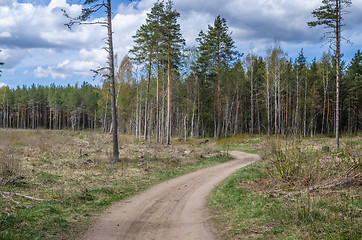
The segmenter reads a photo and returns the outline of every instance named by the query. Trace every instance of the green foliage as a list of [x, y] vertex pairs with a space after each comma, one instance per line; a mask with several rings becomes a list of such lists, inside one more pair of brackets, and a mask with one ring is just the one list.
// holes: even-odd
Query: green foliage
[[[16, 89], [2, 88], [1, 90], [5, 91], [2, 93], [4, 102], [0, 106], [0, 112], [4, 113], [7, 107], [3, 105], [8, 103], [8, 110], [11, 111], [15, 120], [12, 122], [0, 121], [0, 126], [4, 127], [23, 128], [52, 128], [56, 129], [71, 126], [78, 129], [88, 127], [92, 127], [88, 124], [100, 120], [95, 119], [95, 113], [101, 106], [97, 104], [100, 98], [99, 89], [87, 83], [83, 83], [81, 87], [69, 85], [65, 87], [52, 85], [49, 87], [31, 85], [31, 87], [24, 86], [20, 89], [19, 85]], [[63, 120], [53, 121], [58, 119], [53, 116], [64, 116]], [[50, 119], [51, 115], [54, 117]]]
[[212, 132], [212, 128], [210, 128], [215, 121], [217, 122], [217, 137], [220, 138], [221, 120], [221, 96], [227, 96], [227, 92], [229, 92], [231, 84], [229, 82], [230, 75], [230, 70], [236, 58], [237, 54], [234, 50], [235, 46], [225, 19], [220, 16], [217, 16], [213, 24], [208, 26], [208, 30], [206, 33], [201, 30], [197, 39], [198, 45], [198, 55], [193, 67], [194, 72], [198, 78], [198, 87], [200, 91], [201, 108], [200, 113], [205, 125], [208, 126], [206, 130], [209, 134]]
[[[157, 1], [147, 15], [146, 23], [140, 27], [134, 37], [134, 45], [130, 53], [130, 57], [126, 56], [120, 65], [116, 76], [115, 91], [119, 129], [123, 133], [134, 134], [144, 132], [145, 115], [151, 139], [164, 131], [166, 123], [167, 93], [167, 74], [170, 73], [171, 97], [171, 124], [173, 136], [183, 139], [194, 137], [212, 137], [219, 135], [215, 129], [222, 131], [219, 137], [225, 137], [246, 133], [253, 134], [276, 134], [300, 136], [315, 136], [319, 134], [334, 136], [336, 104], [335, 84], [336, 80], [335, 56], [325, 52], [320, 59], [314, 59], [308, 62], [302, 50], [296, 59], [287, 59], [287, 55], [278, 44], [268, 50], [267, 57], [255, 56], [246, 56], [243, 60], [235, 53], [234, 42], [225, 19], [219, 16], [204, 31], [200, 31], [196, 47], [183, 50], [184, 44], [177, 21], [180, 15], [173, 7], [172, 1]], [[95, 87], [87, 83], [73, 86], [24, 86], [11, 89], [5, 86], [0, 89], [0, 127], [27, 128], [71, 129], [76, 130], [87, 129], [109, 131], [111, 124], [111, 100], [109, 74], [105, 72], [103, 85]], [[361, 75], [361, 52], [357, 51], [355, 56], [350, 63], [346, 64], [341, 74], [340, 130], [353, 135], [361, 131], [362, 92]], [[132, 61], [147, 68], [139, 68], [135, 71]], [[89, 1], [85, 7], [100, 3], [100, 1]], [[148, 113], [144, 112], [146, 101]], [[168, 66], [168, 56], [170, 61], [170, 70]], [[331, 5], [331, 1], [323, 1]]]
[[[351, 6], [352, 2], [351, 0], [322, 0], [322, 6], [312, 11], [312, 15], [318, 20], [312, 21], [311, 21], [307, 23], [309, 27], [315, 27], [321, 25], [326, 27], [324, 28], [329, 28], [333, 29], [334, 32], [335, 30], [337, 25], [337, 21], [340, 21], [339, 22], [343, 20], [343, 15], [345, 12], [343, 11], [341, 15], [338, 14], [338, 12], [337, 7], [344, 10], [344, 9]], [[326, 32], [325, 35], [331, 37], [329, 32]], [[335, 3], [338, 2], [338, 5]]]
[[169, 55], [170, 55], [174, 69], [179, 63], [181, 54], [180, 49], [185, 44], [185, 40], [182, 37], [179, 23], [178, 25], [177, 20], [180, 15], [177, 11], [173, 9], [173, 1], [157, 1], [152, 8], [150, 13], [147, 14], [146, 23], [141, 26], [133, 37], [135, 44], [130, 51], [133, 55], [132, 59], [139, 63], [144, 63], [149, 64], [152, 58], [156, 56], [158, 60], [167, 60]]
[[[226, 68], [231, 64], [235, 57], [234, 46], [235, 43], [231, 37], [226, 22], [225, 18], [221, 18], [219, 15], [215, 20], [213, 25], [209, 25], [207, 33], [201, 31], [197, 40], [199, 43], [199, 48], [200, 56], [198, 60], [199, 64], [206, 64], [207, 69], [210, 74], [219, 72], [221, 67]], [[201, 69], [206, 67], [199, 66], [201, 67]]]

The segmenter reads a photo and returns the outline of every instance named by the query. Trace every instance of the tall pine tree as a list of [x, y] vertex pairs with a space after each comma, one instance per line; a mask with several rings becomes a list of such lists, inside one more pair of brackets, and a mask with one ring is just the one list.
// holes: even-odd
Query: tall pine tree
[[336, 64], [336, 111], [335, 134], [336, 132], [335, 146], [338, 150], [339, 146], [339, 135], [340, 106], [340, 99], [339, 101], [340, 93], [340, 74], [341, 70], [340, 63], [341, 53], [340, 49], [341, 35], [341, 23], [343, 19], [343, 15], [346, 13], [344, 9], [351, 5], [351, 0], [323, 0], [321, 6], [313, 11], [312, 14], [317, 20], [306, 23], [311, 27], [322, 25], [326, 28], [332, 29], [332, 35], [328, 30], [324, 35], [324, 37], [327, 37], [331, 43], [335, 46]]
[[173, 70], [176, 69], [180, 62], [181, 49], [185, 45], [185, 41], [182, 36], [181, 32], [180, 25], [177, 21], [180, 15], [173, 7], [173, 2], [170, 0], [166, 2], [164, 14], [162, 15], [161, 22], [162, 27], [163, 31], [163, 35], [166, 41], [165, 41], [167, 61], [167, 71], [168, 75], [167, 86], [167, 106], [166, 129], [166, 144], [170, 144], [171, 138], [171, 97], [172, 93], [171, 82], [171, 75]]
[[216, 138], [220, 138], [221, 132], [222, 111], [221, 106], [221, 71], [227, 69], [232, 61], [235, 55], [234, 47], [234, 42], [228, 30], [225, 18], [222, 18], [218, 15], [214, 22], [213, 26], [209, 25], [207, 33], [200, 32], [198, 41], [200, 45], [199, 48], [200, 54], [200, 58], [199, 62], [207, 63], [208, 70], [211, 75], [216, 74], [217, 82], [217, 123]]

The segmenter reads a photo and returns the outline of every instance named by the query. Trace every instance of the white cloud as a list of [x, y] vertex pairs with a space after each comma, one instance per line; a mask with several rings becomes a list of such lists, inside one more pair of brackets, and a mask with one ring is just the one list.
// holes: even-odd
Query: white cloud
[[8, 84], [1, 82], [0, 82], [0, 88], [8, 86], [6, 85]]
[[65, 79], [69, 76], [65, 70], [66, 70], [70, 67], [69, 66], [70, 61], [67, 59], [62, 62], [58, 64], [55, 66], [49, 66], [45, 69], [42, 67], [37, 67], [34, 71], [34, 75], [39, 78], [46, 78], [50, 76], [54, 79], [59, 78], [64, 80]]
[[[91, 69], [95, 70], [102, 66], [98, 64], [97, 61], [92, 61], [95, 56], [90, 60], [79, 60], [71, 61], [67, 59], [57, 64], [44, 67], [39, 66], [33, 71], [33, 75], [38, 78], [46, 78], [50, 77], [53, 79], [60, 79], [65, 80], [74, 76], [91, 77], [92, 75]], [[85, 53], [87, 51], [82, 50], [80, 55], [84, 55], [83, 56], [91, 54], [89, 52]], [[95, 52], [97, 51], [92, 51]]]
[[21, 3], [15, 2], [9, 6], [0, 6], [0, 14], [2, 17], [0, 28], [0, 33], [6, 33], [12, 37], [5, 40], [4, 39], [0, 42], [0, 46], [27, 48], [56, 48], [60, 49], [65, 48], [73, 48], [78, 46], [81, 44], [92, 44], [91, 37], [95, 29], [98, 33], [99, 30], [84, 26], [74, 27], [74, 31], [69, 31], [65, 25], [69, 20], [63, 16], [61, 9], [65, 9], [70, 15], [75, 16], [80, 15], [82, 6], [75, 4], [71, 5], [67, 4], [65, 0], [51, 0], [48, 6], [37, 5], [33, 5], [29, 3]]
[[24, 58], [28, 54], [28, 50], [26, 50], [18, 48], [13, 48], [15, 49], [2, 49], [2, 51], [0, 54], [0, 61], [5, 63], [6, 64], [3, 66], [1, 66], [5, 69], [11, 69], [18, 65]]
[[6, 38], [11, 37], [11, 34], [8, 32], [3, 32], [1, 33], [0, 34], [0, 38]]

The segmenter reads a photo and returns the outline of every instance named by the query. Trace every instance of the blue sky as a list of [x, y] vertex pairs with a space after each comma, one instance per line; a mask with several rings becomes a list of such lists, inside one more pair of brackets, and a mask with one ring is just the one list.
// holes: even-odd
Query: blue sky
[[[0, 0], [0, 61], [5, 62], [0, 79], [0, 86], [7, 85], [11, 87], [34, 84], [49, 85], [53, 83], [57, 85], [63, 85], [79, 83], [86, 81], [96, 85], [101, 83], [98, 78], [93, 82], [91, 70], [105, 65], [107, 53], [103, 50], [106, 29], [96, 25], [84, 25], [76, 27], [71, 31], [63, 24], [68, 21], [62, 14], [61, 9], [65, 9], [75, 16], [80, 13], [82, 7], [78, 1], [54, 0]], [[324, 51], [328, 51], [328, 45], [324, 45], [325, 40], [320, 40], [324, 30], [322, 27], [310, 29], [305, 22], [313, 20], [311, 11], [321, 5], [321, 0], [196, 0], [174, 0], [175, 7], [181, 14], [179, 21], [183, 35], [189, 47], [196, 44], [195, 39], [200, 30], [205, 30], [219, 14], [226, 19], [234, 40], [239, 51], [246, 53], [253, 49], [253, 52], [263, 56], [267, 48], [273, 45], [274, 39], [279, 39], [282, 48], [288, 53], [288, 57], [295, 58], [303, 47], [308, 62], [315, 57], [319, 59]], [[128, 0], [112, 1], [113, 6], [114, 48], [121, 61], [133, 44], [132, 36], [145, 20], [146, 15], [150, 10], [156, 0], [141, 0], [132, 2]], [[353, 45], [342, 43], [342, 50], [345, 54], [344, 59], [348, 62], [357, 50], [362, 48], [362, 0], [352, 0], [353, 4], [345, 18], [344, 36], [352, 41]], [[93, 18], [99, 18], [103, 17], [102, 11]]]

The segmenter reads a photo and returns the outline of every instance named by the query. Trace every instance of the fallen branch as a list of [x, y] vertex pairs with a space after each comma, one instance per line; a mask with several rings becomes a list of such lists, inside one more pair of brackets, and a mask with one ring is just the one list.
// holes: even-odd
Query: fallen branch
[[356, 164], [352, 166], [351, 166], [346, 173], [345, 176], [348, 177], [350, 173], [358, 167], [360, 167], [360, 164]]
[[23, 197], [31, 200], [38, 201], [52, 201], [48, 199], [41, 199], [37, 198], [22, 194], [11, 192], [0, 192], [2, 195], [3, 196], [6, 198], [5, 195], [11, 195], [9, 196], [13, 195]]
[[16, 201], [12, 198], [10, 193], [8, 192], [0, 192], [3, 198], [7, 199], [12, 202], [18, 205], [21, 205], [20, 202]]
[[336, 179], [332, 181], [325, 184], [320, 185], [316, 185], [308, 188], [302, 191], [297, 192], [293, 192], [289, 194], [286, 195], [288, 196], [293, 196], [305, 194], [309, 192], [309, 193], [319, 189], [327, 189], [336, 187], [347, 184], [353, 181], [357, 178], [358, 178], [358, 175], [354, 176], [356, 177], [350, 178], [342, 178]]

